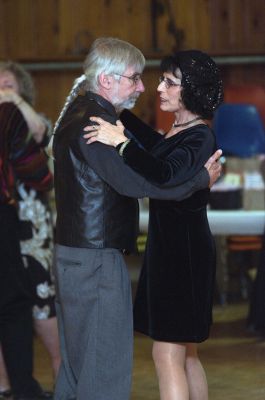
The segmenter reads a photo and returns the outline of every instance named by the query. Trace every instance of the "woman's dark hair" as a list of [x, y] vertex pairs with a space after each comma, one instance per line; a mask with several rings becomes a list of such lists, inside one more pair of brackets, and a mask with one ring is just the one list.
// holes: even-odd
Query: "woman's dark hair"
[[162, 72], [170, 72], [175, 76], [179, 78], [176, 74], [176, 70], [179, 68], [182, 74], [181, 83], [182, 88], [181, 97], [183, 103], [187, 110], [199, 115], [204, 119], [212, 119], [214, 112], [223, 100], [223, 87], [218, 68], [212, 58], [205, 53], [198, 50], [187, 50], [185, 51], [180, 51], [170, 56], [163, 58], [161, 64], [161, 68]]

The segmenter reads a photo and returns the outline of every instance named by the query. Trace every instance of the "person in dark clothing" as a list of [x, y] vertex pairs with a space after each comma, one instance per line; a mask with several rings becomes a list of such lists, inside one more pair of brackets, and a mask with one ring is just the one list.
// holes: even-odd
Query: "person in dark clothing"
[[43, 391], [39, 384], [33, 377], [33, 360], [32, 347], [33, 343], [32, 330], [32, 301], [28, 279], [22, 260], [19, 241], [20, 237], [20, 226], [17, 213], [16, 182], [18, 178], [27, 187], [32, 187], [38, 190], [48, 190], [52, 185], [52, 177], [47, 166], [47, 158], [33, 138], [29, 137], [27, 124], [17, 106], [10, 102], [5, 102], [0, 105], [0, 242], [0, 257], [1, 261], [0, 272], [0, 341], [2, 345], [3, 354], [13, 394], [13, 399], [17, 400], [38, 399], [52, 399], [51, 394]]
[[265, 256], [265, 232], [263, 235], [262, 248], [261, 253], [259, 257], [259, 261], [258, 265], [257, 272], [252, 288], [250, 298], [248, 314], [247, 319], [247, 328], [249, 332], [256, 336], [260, 338], [265, 339], [265, 284], [265, 262], [264, 264]]
[[55, 400], [106, 400], [128, 400], [130, 396], [132, 361], [133, 337], [131, 287], [123, 255], [134, 251], [138, 229], [138, 205], [137, 198], [147, 196], [159, 199], [183, 199], [195, 191], [209, 186], [209, 177], [204, 167], [194, 179], [180, 186], [165, 189], [149, 182], [126, 166], [115, 149], [98, 143], [88, 147], [83, 136], [83, 130], [92, 115], [100, 116], [114, 123], [118, 118], [118, 113], [125, 108], [132, 108], [144, 88], [141, 77], [145, 62], [142, 53], [129, 43], [113, 38], [99, 38], [92, 45], [84, 64], [85, 76], [78, 79], [56, 124], [53, 142], [56, 205], [57, 209], [55, 261], [54, 269], [58, 307], [58, 317], [61, 346], [62, 362], [55, 390]]
[[[197, 191], [190, 197], [181, 201], [150, 199], [150, 212], [148, 236], [143, 267], [135, 299], [134, 312], [134, 329], [149, 336], [154, 340], [153, 355], [159, 382], [161, 400], [206, 400], [208, 396], [206, 377], [197, 353], [197, 344], [207, 339], [212, 321], [212, 311], [215, 274], [215, 246], [209, 227], [206, 210], [209, 197], [209, 188]], [[199, 171], [216, 147], [215, 136], [205, 121], [211, 119], [223, 96], [222, 84], [217, 66], [208, 55], [197, 50], [188, 50], [179, 52], [163, 59], [161, 64], [162, 74], [158, 88], [161, 110], [174, 113], [175, 121], [171, 129], [163, 136], [153, 131], [127, 112], [120, 116], [125, 126], [137, 139], [141, 146], [134, 140], [126, 136], [123, 125], [113, 126], [99, 118], [90, 119], [101, 126], [95, 126], [91, 134], [85, 135], [89, 144], [98, 141], [116, 147], [124, 163], [153, 183], [166, 187], [182, 183], [192, 178]]]

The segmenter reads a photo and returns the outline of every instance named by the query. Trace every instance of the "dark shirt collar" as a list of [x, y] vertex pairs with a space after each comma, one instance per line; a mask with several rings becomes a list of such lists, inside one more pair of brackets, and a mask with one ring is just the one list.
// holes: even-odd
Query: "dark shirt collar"
[[93, 92], [89, 91], [86, 94], [86, 95], [89, 100], [93, 100], [95, 101], [103, 108], [108, 112], [108, 114], [112, 115], [116, 117], [117, 115], [117, 113], [113, 105], [107, 100], [101, 96]]

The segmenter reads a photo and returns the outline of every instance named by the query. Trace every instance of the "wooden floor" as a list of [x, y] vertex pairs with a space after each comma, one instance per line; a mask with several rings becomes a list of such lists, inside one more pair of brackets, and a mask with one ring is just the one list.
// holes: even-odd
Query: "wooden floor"
[[[209, 400], [265, 400], [265, 341], [252, 336], [246, 331], [245, 324], [248, 306], [247, 301], [240, 301], [224, 306], [214, 306], [214, 323], [210, 339], [199, 347], [201, 359], [206, 371], [209, 387]], [[151, 357], [151, 340], [141, 335], [136, 334], [135, 339], [135, 351], [132, 396], [130, 400], [159, 400], [158, 390], [155, 373]], [[48, 357], [41, 343], [36, 338], [35, 343], [35, 375], [46, 389], [51, 389], [53, 385], [51, 371]], [[137, 270], [131, 269], [131, 275], [133, 280], [137, 279]]]

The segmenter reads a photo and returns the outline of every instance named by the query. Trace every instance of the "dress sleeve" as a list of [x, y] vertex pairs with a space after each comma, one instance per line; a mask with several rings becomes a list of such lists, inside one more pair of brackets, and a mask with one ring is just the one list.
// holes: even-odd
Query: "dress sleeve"
[[[172, 150], [164, 157], [157, 157], [141, 148], [132, 140], [125, 148], [123, 152], [124, 162], [152, 183], [161, 185], [165, 187], [169, 187], [181, 184], [192, 178], [197, 174], [214, 151], [215, 145], [215, 139], [210, 129], [200, 129], [198, 132], [193, 130], [193, 133], [186, 134], [183, 140], [177, 143], [177, 145], [172, 144]], [[174, 140], [174, 137], [163, 140]]]
[[136, 142], [138, 142], [143, 149], [149, 150], [160, 141], [162, 140], [162, 135], [160, 134], [145, 123], [131, 112], [125, 109], [120, 115], [120, 119], [129, 134], [127, 136], [135, 138]]
[[79, 144], [79, 149], [86, 163], [107, 183], [119, 193], [126, 196], [137, 198], [149, 197], [152, 198], [166, 200], [175, 200], [180, 201], [190, 196], [196, 191], [208, 187], [209, 183], [209, 176], [207, 171], [204, 167], [194, 178], [182, 185], [169, 188], [163, 188], [158, 185], [153, 184], [137, 173], [124, 163], [115, 148], [97, 142], [87, 145], [81, 131], [80, 133]]

